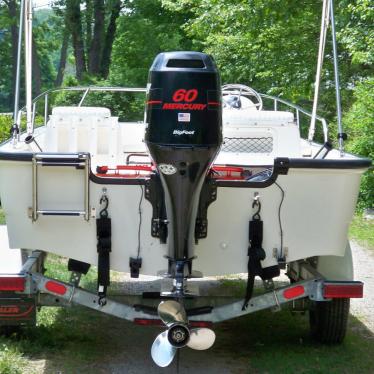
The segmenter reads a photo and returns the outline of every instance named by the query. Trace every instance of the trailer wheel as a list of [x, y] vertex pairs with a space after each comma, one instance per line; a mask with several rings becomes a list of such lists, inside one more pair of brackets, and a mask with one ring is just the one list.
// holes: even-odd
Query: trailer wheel
[[350, 298], [342, 298], [340, 299], [334, 299], [331, 301], [319, 302], [315, 302], [311, 309], [309, 311], [309, 317], [311, 333], [312, 337], [322, 343], [331, 344], [341, 344], [346, 334], [350, 303]]

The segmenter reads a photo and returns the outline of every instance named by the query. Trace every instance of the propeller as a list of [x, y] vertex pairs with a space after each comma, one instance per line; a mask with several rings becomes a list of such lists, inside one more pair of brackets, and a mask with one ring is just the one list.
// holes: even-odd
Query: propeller
[[157, 336], [151, 348], [151, 355], [154, 361], [158, 366], [163, 367], [170, 365], [178, 349], [187, 346], [192, 349], [199, 350], [204, 350], [208, 349], [214, 344], [215, 338], [215, 334], [211, 329], [205, 328], [198, 328], [188, 329], [188, 318], [184, 307], [179, 303], [172, 300], [160, 302], [158, 309], [159, 318], [164, 322], [168, 329]]

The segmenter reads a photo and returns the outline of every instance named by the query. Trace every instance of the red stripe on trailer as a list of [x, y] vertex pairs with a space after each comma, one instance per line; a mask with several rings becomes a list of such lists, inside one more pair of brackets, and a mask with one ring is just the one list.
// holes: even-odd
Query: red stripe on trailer
[[305, 289], [304, 286], [299, 285], [294, 287], [286, 289], [283, 293], [284, 298], [287, 299], [292, 299], [300, 296], [304, 294], [305, 293]]
[[160, 326], [164, 325], [162, 321], [159, 319], [153, 319], [139, 318], [135, 318], [134, 321], [135, 324], [143, 326]]
[[343, 282], [338, 282], [334, 283], [324, 282], [323, 295], [326, 298], [363, 298], [363, 282], [351, 282], [347, 283]]
[[196, 327], [205, 328], [203, 327], [209, 328], [213, 326], [213, 323], [210, 321], [192, 321], [188, 324], [192, 327]]
[[16, 291], [23, 292], [25, 288], [25, 278], [21, 276], [0, 276], [0, 291]]
[[64, 285], [60, 283], [53, 281], [47, 281], [45, 285], [46, 290], [59, 295], [64, 295], [67, 291], [67, 287]]

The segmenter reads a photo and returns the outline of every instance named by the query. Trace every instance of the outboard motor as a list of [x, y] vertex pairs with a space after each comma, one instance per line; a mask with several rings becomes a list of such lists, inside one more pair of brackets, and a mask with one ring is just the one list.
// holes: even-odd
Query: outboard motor
[[159, 54], [155, 59], [150, 70], [149, 77], [146, 118], [147, 126], [145, 137], [146, 144], [159, 173], [165, 196], [165, 203], [168, 222], [169, 274], [178, 280], [182, 273], [186, 278], [191, 272], [191, 262], [193, 258], [193, 247], [195, 224], [201, 189], [206, 175], [222, 143], [222, 116], [220, 80], [218, 71], [212, 57], [204, 53], [192, 52], [170, 52]]

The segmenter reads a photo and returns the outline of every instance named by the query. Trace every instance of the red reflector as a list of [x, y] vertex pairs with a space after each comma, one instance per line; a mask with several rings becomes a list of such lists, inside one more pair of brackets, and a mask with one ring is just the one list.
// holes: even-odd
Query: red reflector
[[323, 294], [325, 298], [363, 298], [363, 282], [331, 283], [327, 283], [327, 281], [324, 285]]
[[45, 288], [49, 291], [56, 294], [60, 295], [64, 295], [66, 293], [67, 289], [67, 287], [60, 283], [53, 281], [49, 281], [45, 284]]
[[20, 276], [0, 276], [0, 291], [24, 291], [25, 287], [25, 278]]
[[134, 321], [135, 324], [143, 326], [155, 326], [153, 325], [159, 326], [163, 325], [163, 322], [161, 320], [157, 319], [149, 319], [139, 318], [135, 318]]
[[303, 286], [299, 285], [285, 290], [283, 293], [284, 298], [288, 299], [292, 299], [302, 295], [305, 293], [305, 290]]

